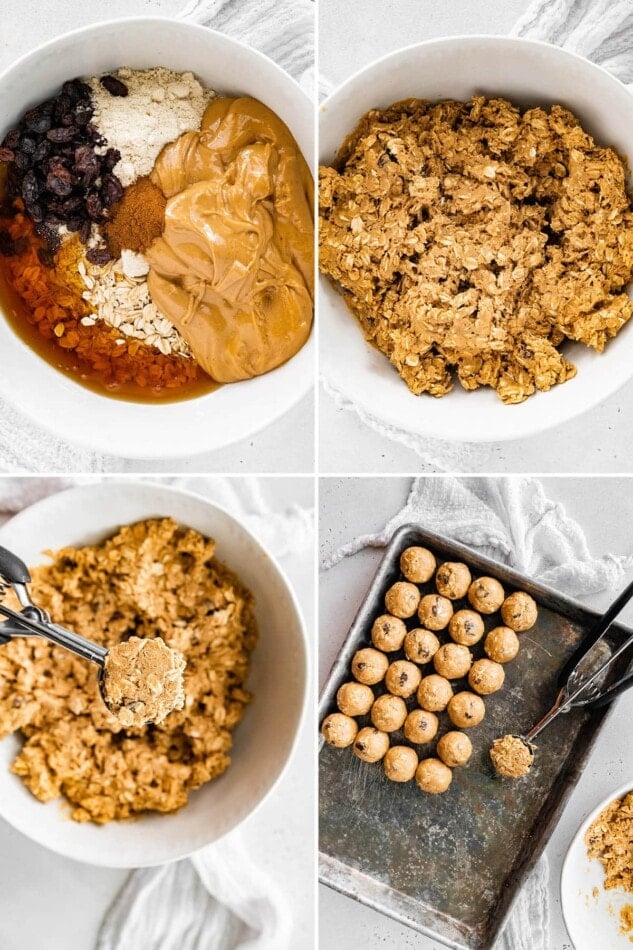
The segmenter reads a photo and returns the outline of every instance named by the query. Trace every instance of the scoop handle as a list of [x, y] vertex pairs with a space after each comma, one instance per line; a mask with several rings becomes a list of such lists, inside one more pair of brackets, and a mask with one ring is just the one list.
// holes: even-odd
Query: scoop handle
[[19, 584], [24, 585], [30, 583], [31, 579], [28, 568], [24, 562], [12, 552], [1, 546], [0, 547], [0, 577], [10, 584]]

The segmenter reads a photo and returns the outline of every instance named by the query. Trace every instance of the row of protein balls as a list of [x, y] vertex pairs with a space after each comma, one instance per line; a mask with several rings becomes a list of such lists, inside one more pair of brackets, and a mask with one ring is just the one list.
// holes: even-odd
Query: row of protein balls
[[[321, 725], [325, 740], [339, 749], [353, 744], [355, 754], [366, 762], [382, 761], [386, 777], [399, 783], [415, 778], [422, 791], [433, 793], [446, 791], [452, 779], [451, 769], [469, 762], [473, 746], [467, 734], [450, 730], [437, 741], [436, 757], [421, 760], [410, 746], [390, 745], [390, 734], [402, 728], [407, 741], [422, 745], [435, 739], [439, 726], [438, 713], [446, 710], [452, 725], [462, 729], [477, 726], [485, 716], [485, 706], [481, 696], [493, 693], [502, 687], [505, 676], [502, 664], [515, 658], [520, 647], [517, 633], [529, 629], [537, 619], [536, 604], [528, 594], [519, 591], [506, 598], [502, 585], [494, 578], [484, 576], [474, 581], [466, 564], [445, 561], [437, 570], [435, 556], [425, 548], [411, 546], [401, 555], [400, 566], [406, 581], [399, 581], [386, 592], [385, 605], [389, 612], [376, 619], [372, 628], [372, 646], [358, 650], [352, 660], [353, 681], [343, 684], [336, 695], [339, 712], [329, 715]], [[492, 614], [500, 610], [504, 624], [489, 631], [483, 647], [487, 657], [474, 661], [469, 648], [480, 641], [486, 632], [481, 614]], [[437, 593], [421, 596], [416, 584], [429, 582], [434, 574]], [[467, 677], [472, 691], [453, 692], [451, 681]], [[407, 631], [404, 621], [416, 615], [424, 626]], [[453, 601], [467, 597], [472, 608], [454, 611]], [[355, 717], [370, 714], [372, 725], [359, 729]], [[419, 707], [409, 712], [404, 700], [415, 693]], [[386, 655], [403, 649], [407, 659], [390, 662]], [[376, 698], [371, 687], [383, 681], [388, 692]], [[432, 662], [436, 673], [423, 677], [419, 667]], [[451, 641], [441, 645], [437, 633], [447, 628]]]

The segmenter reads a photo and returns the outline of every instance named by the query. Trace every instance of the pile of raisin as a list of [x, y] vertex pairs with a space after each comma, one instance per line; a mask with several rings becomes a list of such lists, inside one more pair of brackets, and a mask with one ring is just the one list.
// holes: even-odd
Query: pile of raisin
[[[108, 216], [108, 209], [122, 197], [123, 187], [112, 170], [121, 157], [118, 150], [109, 148], [101, 154], [96, 149], [107, 144], [92, 122], [93, 111], [90, 86], [77, 79], [65, 82], [59, 95], [28, 110], [22, 117], [17, 127], [8, 132], [0, 147], [0, 162], [8, 163], [7, 199], [21, 197], [27, 212], [50, 250], [55, 250], [59, 244], [57, 229], [61, 224], [78, 234], [83, 244], [87, 243], [91, 232], [91, 224], [103, 222]], [[93, 248], [86, 255], [96, 263], [105, 263], [109, 257], [103, 248]]]

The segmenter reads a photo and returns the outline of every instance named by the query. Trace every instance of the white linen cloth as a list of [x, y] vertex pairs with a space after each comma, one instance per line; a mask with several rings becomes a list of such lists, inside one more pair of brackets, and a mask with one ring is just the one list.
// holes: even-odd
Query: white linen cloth
[[[633, 30], [633, 3], [629, 0], [534, 0], [512, 30], [513, 36], [549, 42], [579, 54], [613, 72], [615, 76], [625, 83], [633, 83], [633, 51], [631, 45]], [[491, 443], [470, 443], [450, 442], [413, 433], [403, 428], [385, 423], [372, 413], [368, 412], [322, 376], [321, 384], [338, 408], [354, 412], [361, 421], [383, 437], [398, 443], [413, 451], [420, 457], [420, 471], [470, 472], [491, 470], [489, 463], [494, 459], [495, 445]], [[332, 91], [332, 85], [326, 75], [320, 78], [320, 92], [325, 95]]]
[[[623, 586], [625, 575], [633, 569], [633, 556], [606, 555], [596, 558], [590, 553], [582, 527], [568, 516], [560, 505], [548, 499], [540, 482], [535, 478], [445, 477], [414, 478], [405, 506], [391, 518], [382, 531], [357, 537], [335, 551], [326, 546], [322, 564], [324, 569], [368, 546], [384, 547], [399, 526], [411, 522], [467, 545], [569, 595], [584, 595]], [[548, 873], [547, 857], [543, 855], [522, 889], [508, 924], [496, 944], [497, 950], [550, 950], [548, 935], [549, 920]]]
[[[105, 916], [95, 950], [272, 950], [284, 950], [291, 945], [292, 908], [273, 880], [259, 869], [247, 852], [239, 829], [187, 859], [163, 866], [133, 871]], [[314, 538], [314, 511], [296, 504], [275, 511], [267, 504], [258, 478], [186, 477], [157, 477], [142, 479], [198, 493], [229, 510], [276, 556], [308, 554]], [[0, 514], [14, 513], [42, 498], [73, 485], [94, 481], [91, 477], [39, 479], [11, 477], [0, 479]]]

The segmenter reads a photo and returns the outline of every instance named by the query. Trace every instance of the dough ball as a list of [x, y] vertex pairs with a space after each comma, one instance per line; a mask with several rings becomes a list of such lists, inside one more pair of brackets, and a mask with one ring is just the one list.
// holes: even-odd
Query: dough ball
[[407, 660], [399, 660], [390, 664], [385, 675], [385, 684], [389, 692], [395, 695], [406, 698], [412, 695], [417, 689], [421, 681], [422, 675], [418, 667], [413, 663]]
[[519, 639], [513, 630], [508, 627], [500, 626], [491, 630], [486, 637], [484, 644], [484, 651], [490, 659], [498, 663], [505, 663], [514, 659], [517, 655], [519, 651]]
[[530, 595], [524, 592], [515, 592], [506, 598], [501, 607], [501, 614], [504, 624], [516, 632], [522, 632], [531, 628], [536, 622], [538, 613], [536, 603]]
[[337, 704], [340, 711], [348, 716], [359, 716], [367, 714], [371, 708], [374, 700], [374, 695], [369, 686], [356, 682], [348, 682], [340, 687], [337, 693]]
[[418, 609], [418, 616], [420, 621], [424, 627], [432, 631], [437, 631], [446, 628], [453, 614], [453, 608], [450, 600], [437, 594], [428, 594], [421, 598]]
[[444, 711], [454, 693], [448, 680], [441, 676], [436, 674], [432, 674], [422, 679], [417, 692], [417, 700], [420, 707], [425, 710], [432, 712]]
[[438, 593], [452, 600], [458, 599], [466, 596], [468, 590], [472, 580], [471, 574], [467, 566], [463, 563], [451, 562], [445, 562], [438, 568], [435, 578], [435, 583]]
[[481, 695], [488, 695], [497, 691], [502, 687], [505, 677], [503, 666], [489, 659], [484, 658], [476, 661], [472, 666], [468, 677], [468, 681], [471, 688], [477, 693]]
[[465, 733], [457, 731], [450, 731], [441, 737], [437, 745], [437, 754], [442, 761], [448, 766], [452, 768], [464, 765], [468, 762], [472, 754], [472, 744], [470, 739]]
[[420, 628], [415, 628], [407, 633], [404, 640], [404, 651], [409, 660], [422, 665], [430, 662], [440, 645], [440, 641], [431, 631]]
[[439, 723], [438, 717], [434, 713], [421, 709], [414, 709], [408, 715], [404, 724], [404, 732], [405, 738], [411, 742], [418, 744], [423, 744], [432, 740], [438, 731]]
[[468, 599], [474, 609], [484, 614], [491, 614], [500, 609], [505, 597], [505, 593], [503, 588], [499, 581], [491, 577], [481, 577], [474, 581], [470, 586], [468, 592]]
[[479, 695], [467, 691], [463, 691], [454, 695], [450, 700], [447, 707], [449, 717], [453, 725], [461, 729], [477, 726], [483, 719], [485, 715], [485, 706], [483, 701]]
[[404, 623], [401, 619], [385, 614], [377, 618], [374, 622], [372, 627], [371, 636], [372, 642], [377, 649], [387, 652], [393, 652], [401, 649], [407, 631]]
[[418, 589], [414, 584], [407, 582], [397, 582], [388, 590], [385, 596], [385, 605], [387, 610], [396, 617], [401, 618], [409, 618], [413, 616], [417, 610], [420, 599], [420, 593]]
[[383, 762], [383, 766], [385, 774], [389, 780], [396, 782], [405, 782], [410, 781], [414, 777], [418, 763], [418, 757], [414, 750], [407, 746], [392, 746], [385, 755]]
[[388, 693], [382, 695], [375, 700], [371, 709], [371, 722], [378, 729], [384, 732], [392, 732], [401, 728], [407, 716], [407, 708], [403, 699]]
[[516, 779], [527, 775], [533, 763], [534, 757], [533, 749], [517, 736], [507, 735], [494, 741], [490, 751], [490, 757], [497, 774], [504, 777]]
[[400, 558], [400, 568], [405, 578], [409, 581], [415, 583], [424, 583], [430, 580], [436, 568], [436, 560], [433, 554], [428, 550], [422, 547], [413, 546], [406, 549], [402, 554]]
[[433, 662], [436, 672], [441, 676], [447, 679], [455, 679], [463, 677], [467, 675], [472, 665], [473, 660], [472, 655], [466, 646], [455, 643], [447, 643], [440, 647], [433, 658]]
[[440, 760], [436, 758], [427, 758], [420, 762], [415, 773], [416, 783], [423, 792], [431, 794], [439, 794], [445, 792], [450, 786], [452, 779], [452, 770]]
[[390, 743], [388, 734], [373, 727], [364, 727], [358, 733], [354, 742], [353, 749], [356, 756], [365, 762], [374, 763], [382, 759], [387, 751]]
[[450, 636], [456, 643], [468, 646], [474, 645], [483, 637], [484, 631], [484, 624], [480, 615], [472, 610], [464, 609], [456, 612], [450, 619], [448, 628]]
[[358, 731], [358, 726], [355, 720], [349, 716], [339, 713], [334, 713], [325, 718], [322, 724], [321, 731], [326, 741], [329, 744], [338, 748], [344, 748], [349, 746], [353, 743]]
[[368, 685], [374, 685], [382, 681], [389, 665], [389, 661], [383, 652], [372, 648], [363, 648], [355, 653], [353, 658], [351, 667], [353, 675], [358, 682]]

